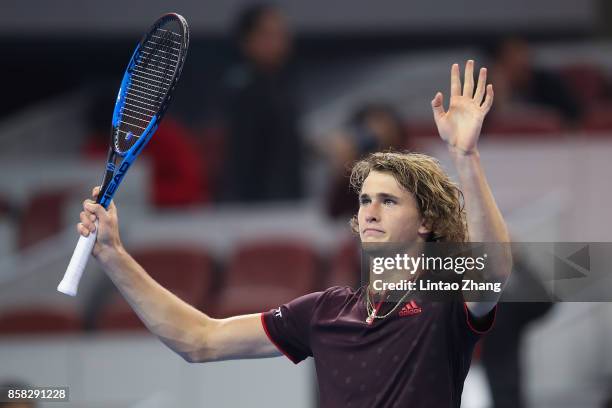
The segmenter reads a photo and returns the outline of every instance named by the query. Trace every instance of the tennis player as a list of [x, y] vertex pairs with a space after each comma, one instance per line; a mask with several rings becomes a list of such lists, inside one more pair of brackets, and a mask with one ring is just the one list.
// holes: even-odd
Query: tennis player
[[[399, 303], [390, 302], [376, 308], [372, 308], [368, 286], [356, 290], [346, 287], [336, 287], [303, 296], [270, 311], [221, 319], [212, 318], [192, 307], [155, 282], [126, 251], [120, 240], [116, 207], [111, 203], [108, 211], [86, 199], [77, 230], [85, 236], [95, 229], [94, 220], [99, 219], [99, 230], [93, 254], [150, 331], [188, 362], [206, 362], [232, 359], [274, 357], [283, 354], [296, 364], [308, 357], [314, 357], [318, 379], [321, 407], [459, 407], [464, 383], [476, 342], [493, 324], [496, 302], [416, 302], [408, 297]], [[360, 208], [353, 223], [363, 242], [415, 242], [438, 241], [510, 242], [507, 229], [487, 183], [480, 161], [477, 146], [482, 123], [493, 102], [493, 87], [486, 84], [487, 70], [482, 68], [474, 85], [474, 62], [470, 60], [465, 65], [465, 78], [462, 86], [459, 66], [455, 63], [451, 69], [451, 90], [449, 110], [443, 109], [443, 96], [439, 91], [431, 102], [435, 121], [442, 140], [446, 142], [459, 176], [465, 206], [460, 205], [461, 192], [431, 157], [416, 154], [376, 153], [357, 163], [353, 169], [352, 182], [359, 192]], [[504, 280], [510, 274], [511, 260], [509, 255], [500, 254], [490, 260], [498, 279]]]

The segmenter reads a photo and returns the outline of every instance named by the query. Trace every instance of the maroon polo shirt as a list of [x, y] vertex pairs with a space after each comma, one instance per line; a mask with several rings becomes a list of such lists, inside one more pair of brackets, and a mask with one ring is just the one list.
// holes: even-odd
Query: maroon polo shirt
[[[436, 302], [409, 298], [385, 319], [375, 319], [371, 325], [366, 323], [367, 314], [365, 300], [366, 286], [356, 289], [335, 286], [324, 291], [305, 295], [277, 308], [261, 314], [262, 324], [271, 341], [295, 364], [310, 356], [314, 357], [319, 387], [320, 408], [348, 407], [355, 408], [392, 407], [430, 408], [460, 407], [463, 384], [468, 372], [474, 347], [479, 338], [494, 324], [495, 308], [486, 316], [476, 321], [463, 302]], [[392, 309], [395, 303], [384, 303], [378, 314], [383, 315]]]

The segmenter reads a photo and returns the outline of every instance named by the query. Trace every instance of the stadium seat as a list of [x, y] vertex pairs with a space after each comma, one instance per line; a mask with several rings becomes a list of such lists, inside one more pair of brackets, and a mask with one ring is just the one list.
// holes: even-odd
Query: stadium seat
[[63, 226], [62, 217], [64, 205], [71, 192], [70, 188], [63, 188], [40, 192], [31, 197], [20, 218], [17, 243], [19, 249], [23, 249], [29, 246], [45, 239], [51, 237], [60, 232]]
[[330, 259], [329, 273], [326, 277], [327, 286], [342, 286], [347, 285], [353, 287], [357, 287], [360, 283], [361, 278], [360, 273], [360, 245], [357, 237], [351, 237], [344, 241]]
[[106, 307], [101, 312], [95, 324], [95, 329], [100, 330], [119, 331], [128, 330], [126, 331], [144, 330], [145, 326], [144, 325], [129, 305], [117, 292], [114, 292]]
[[[133, 252], [133, 256], [153, 278], [164, 287], [192, 306], [208, 310], [214, 303], [214, 293], [218, 286], [213, 259], [204, 250], [189, 248], [149, 248], [149, 249]], [[98, 301], [100, 309], [95, 313], [94, 328], [108, 330], [132, 330], [143, 329], [144, 326], [130, 306], [113, 286], [108, 294]]]
[[54, 309], [46, 307], [33, 308], [29, 307], [24, 309], [17, 309], [5, 312], [0, 315], [0, 335], [16, 335], [47, 334], [60, 334], [78, 332], [82, 330], [82, 324], [81, 320], [77, 314], [71, 311], [65, 310]]
[[587, 133], [591, 133], [594, 135], [609, 135], [612, 131], [612, 104], [610, 103], [592, 106], [585, 114], [581, 126], [581, 130]]
[[245, 244], [240, 246], [231, 259], [225, 274], [226, 279], [224, 287], [220, 294], [216, 314], [221, 317], [265, 311], [305, 294], [322, 288], [319, 284], [321, 275], [319, 267], [319, 259], [315, 252], [309, 245], [299, 242], [288, 240]]

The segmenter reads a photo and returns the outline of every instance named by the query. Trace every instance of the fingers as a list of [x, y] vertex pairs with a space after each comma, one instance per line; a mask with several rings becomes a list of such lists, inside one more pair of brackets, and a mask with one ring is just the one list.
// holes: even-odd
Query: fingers
[[102, 221], [106, 221], [109, 216], [106, 210], [101, 205], [94, 202], [93, 200], [88, 199], [83, 202], [83, 210], [84, 210], [81, 214], [86, 214], [85, 221], [81, 218], [82, 223], [87, 227], [88, 226], [87, 221], [95, 222], [98, 219]]
[[432, 109], [434, 114], [434, 119], [436, 120], [440, 117], [445, 113], [443, 105], [444, 98], [442, 93], [441, 92], [437, 92], [434, 98], [431, 102]]
[[487, 74], [487, 70], [484, 66], [480, 69], [479, 76], [477, 86], [473, 99], [479, 106], [480, 104], [481, 106], [484, 95], [486, 86]]
[[465, 69], [464, 82], [463, 95], [471, 97], [474, 91], [474, 61], [469, 59], [466, 63]]
[[84, 237], [88, 237], [90, 233], [91, 233], [89, 229], [88, 229], [80, 223], [77, 224], [77, 229], [78, 233]]
[[112, 199], [106, 211], [106, 215], [107, 214], [112, 218], [116, 218], [117, 216], [117, 212], [116, 207], [113, 200]]
[[95, 223], [96, 219], [97, 219], [95, 215], [90, 213], [86, 211], [82, 211], [80, 214], [80, 222], [77, 226], [77, 229], [81, 235], [86, 236], [95, 231], [96, 227]]
[[90, 200], [85, 200], [84, 205], [84, 209], [89, 215], [93, 215], [96, 218], [100, 219], [104, 219], [108, 217], [107, 212], [100, 204], [96, 204], [96, 203]]
[[[474, 90], [474, 60], [469, 60], [466, 62], [464, 79], [463, 92], [461, 89], [461, 85], [459, 65], [457, 64], [453, 64], [451, 70], [451, 96], [466, 96], [473, 97], [473, 100], [479, 105], [483, 104], [482, 107], [485, 108], [485, 104], [490, 104], [486, 110], [490, 109], [490, 105], [492, 102], [492, 86], [490, 90], [486, 84], [487, 78], [487, 70], [484, 66], [479, 70], [479, 74], [475, 93]], [[488, 103], [485, 96], [484, 104], [482, 100], [485, 95], [486, 91], [486, 96], [491, 98]]]
[[[97, 204], [95, 200], [87, 199], [83, 203], [83, 209], [90, 214], [96, 218], [92, 218], [92, 220], [95, 221], [95, 219], [105, 220], [110, 216], [117, 214], [116, 208], [113, 201], [111, 200], [107, 210], [99, 204]], [[93, 188], [92, 193], [92, 198], [96, 198], [100, 190], [99, 186]]]
[[94, 201], [90, 199], [87, 199], [83, 201], [83, 209], [91, 214], [95, 214], [95, 210], [94, 212], [93, 209], [95, 207], [91, 207], [91, 205], [95, 205], [95, 203]]
[[459, 65], [457, 64], [453, 64], [451, 68], [451, 97], [458, 96], [462, 95], [461, 94], [461, 85], [459, 69]]
[[89, 228], [90, 224], [96, 223], [95, 222], [97, 218], [95, 215], [90, 213], [86, 211], [82, 211], [80, 214], [80, 219], [82, 224], [88, 228]]
[[485, 114], [488, 113], [491, 107], [493, 102], [494, 96], [493, 86], [490, 83], [486, 88], [486, 96], [482, 106], [482, 108]]

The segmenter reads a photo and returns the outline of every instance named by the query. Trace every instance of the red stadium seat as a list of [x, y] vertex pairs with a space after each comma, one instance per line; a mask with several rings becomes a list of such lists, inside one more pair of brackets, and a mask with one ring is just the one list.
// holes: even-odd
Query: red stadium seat
[[49, 308], [38, 308], [16, 309], [0, 314], [0, 335], [18, 335], [45, 334], [61, 334], [78, 332], [82, 330], [82, 323], [80, 318], [75, 312], [64, 310], [56, 310]]
[[[217, 284], [213, 259], [202, 249], [180, 248], [149, 248], [149, 249], [133, 252], [133, 256], [153, 278], [164, 287], [192, 306], [208, 311], [214, 303], [214, 293]], [[96, 329], [119, 330], [133, 330], [145, 328], [144, 326], [128, 304], [122, 297], [117, 290], [113, 290], [104, 303], [94, 325]]]
[[136, 314], [125, 300], [117, 293], [114, 292], [106, 307], [102, 310], [100, 315], [95, 324], [95, 328], [99, 330], [109, 330], [116, 331], [127, 330], [131, 331], [138, 330], [144, 330], [145, 327]]
[[45, 239], [51, 237], [60, 232], [63, 226], [62, 215], [65, 201], [69, 196], [71, 191], [67, 188], [63, 188], [38, 193], [30, 199], [21, 217], [18, 235], [18, 248], [22, 249]]
[[226, 273], [225, 287], [221, 292], [219, 298], [220, 302], [217, 306], [217, 314], [223, 317], [265, 311], [305, 294], [319, 289], [320, 274], [318, 257], [311, 247], [303, 243], [292, 241], [276, 241], [249, 244], [240, 246], [230, 261]]
[[579, 100], [583, 106], [592, 106], [597, 102], [606, 98], [607, 88], [608, 85], [604, 74], [601, 68], [590, 64], [576, 64], [564, 67], [560, 70], [560, 74], [564, 79], [573, 93]]
[[612, 104], [608, 103], [594, 106], [589, 109], [585, 114], [582, 121], [581, 130], [587, 133], [591, 133], [599, 135], [610, 135], [612, 132]]
[[347, 285], [353, 287], [358, 286], [361, 278], [360, 257], [360, 245], [358, 237], [352, 237], [349, 239], [345, 240], [335, 253], [331, 256], [330, 263], [329, 273], [326, 280], [329, 286], [342, 286]]

